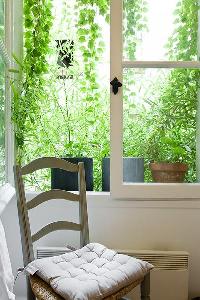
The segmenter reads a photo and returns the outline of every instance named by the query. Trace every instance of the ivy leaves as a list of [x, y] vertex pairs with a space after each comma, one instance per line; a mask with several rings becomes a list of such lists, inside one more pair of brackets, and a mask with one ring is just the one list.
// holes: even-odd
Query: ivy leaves
[[174, 12], [174, 21], [175, 29], [166, 46], [168, 50], [168, 55], [171, 60], [184, 60], [188, 61], [197, 59], [197, 42], [198, 20], [198, 8], [199, 10], [198, 0], [189, 1], [183, 0], [178, 2], [176, 8]]
[[98, 77], [96, 67], [97, 62], [101, 59], [101, 56], [104, 50], [104, 44], [101, 35], [101, 29], [99, 24], [97, 20], [97, 15], [99, 14], [105, 17], [108, 11], [109, 5], [109, 1], [102, 0], [100, 1], [93, 1], [89, 0], [85, 1], [79, 0], [77, 2], [79, 9], [79, 15], [77, 25], [78, 30], [77, 31], [78, 39], [81, 44], [80, 48], [82, 55], [84, 63], [84, 79], [81, 84], [82, 84], [82, 90], [85, 95], [83, 100], [87, 102], [95, 103], [98, 99], [100, 95], [98, 89]]
[[23, 76], [19, 81], [12, 84], [13, 94], [13, 114], [12, 118], [15, 124], [15, 130], [16, 142], [18, 149], [18, 159], [21, 160], [23, 153], [24, 142], [31, 125], [34, 126], [35, 120], [39, 117], [40, 111], [40, 104], [45, 94], [44, 85], [45, 87], [44, 74], [48, 71], [48, 66], [46, 56], [49, 52], [49, 41], [50, 43], [49, 32], [52, 24], [51, 5], [51, 0], [44, 1], [38, 0], [24, 0], [24, 51], [25, 53], [23, 62], [18, 64]]
[[[20, 68], [23, 75], [22, 80], [13, 86], [14, 95], [13, 106], [13, 119], [15, 123], [16, 140], [18, 149], [18, 160], [25, 162], [42, 155], [90, 155], [95, 158], [95, 184], [99, 189], [100, 179], [99, 175], [102, 155], [109, 155], [109, 139], [108, 94], [100, 86], [97, 66], [105, 47], [101, 34], [101, 27], [96, 17], [97, 15], [108, 21], [109, 17], [109, 1], [88, 1], [76, 0], [75, 10], [71, 11], [73, 6], [63, 0], [62, 8], [65, 13], [61, 15], [62, 27], [67, 21], [64, 37], [67, 43], [69, 39], [73, 40], [75, 56], [73, 62], [62, 78], [59, 68], [54, 61], [56, 55], [52, 39], [57, 39], [52, 34], [53, 19], [51, 5], [53, 0], [44, 1], [40, 0], [34, 1], [24, 0], [24, 38], [25, 56]], [[76, 36], [70, 35], [70, 24], [76, 20]], [[60, 95], [59, 86], [65, 98], [65, 104], [59, 105]], [[18, 86], [21, 92], [18, 94]]]

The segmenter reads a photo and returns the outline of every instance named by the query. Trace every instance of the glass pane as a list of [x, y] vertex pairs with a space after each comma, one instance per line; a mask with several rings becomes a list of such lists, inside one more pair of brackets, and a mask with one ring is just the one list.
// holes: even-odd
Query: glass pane
[[[154, 181], [163, 182], [181, 182], [184, 169], [188, 169], [184, 180], [188, 182], [193, 182], [200, 181], [200, 174], [196, 167], [196, 146], [196, 131], [199, 126], [199, 121], [196, 120], [197, 113], [199, 70], [177, 69], [124, 69], [123, 111], [124, 117], [123, 152], [123, 157], [133, 157], [132, 162], [124, 162], [124, 181], [129, 182], [150, 182]], [[172, 163], [177, 163], [172, 167], [168, 164], [164, 166], [152, 164], [157, 162]], [[168, 176], [163, 168], [170, 168], [172, 177]], [[161, 168], [159, 175], [158, 173], [159, 169], [152, 174], [150, 168]], [[178, 174], [178, 167], [182, 168], [182, 173]], [[161, 176], [158, 180], [154, 177], [158, 175]], [[178, 164], [180, 163], [186, 164], [187, 166]]]
[[[93, 182], [94, 190], [102, 190], [102, 159], [109, 156], [109, 96], [110, 88], [109, 79], [110, 75], [109, 52], [109, 33], [110, 29], [109, 22], [109, 1], [105, 1], [105, 4], [100, 3], [94, 4], [93, 0], [81, 4], [75, 0], [70, 1], [66, 0], [53, 0], [52, 5], [53, 22], [50, 34], [50, 50], [47, 56], [47, 62], [48, 72], [45, 76], [44, 81], [44, 97], [38, 98], [37, 103], [39, 110], [39, 115], [34, 121], [34, 125], [30, 125], [28, 121], [26, 125], [30, 129], [26, 131], [24, 150], [22, 161], [26, 163], [40, 156], [52, 156], [68, 158], [93, 158]], [[51, 180], [51, 174], [46, 172], [38, 175], [38, 181], [32, 176], [28, 181], [29, 188], [36, 188], [41, 190], [49, 187]]]
[[124, 60], [184, 60], [197, 60], [198, 12], [198, 1], [188, 0], [170, 0], [166, 1], [154, 0], [138, 0], [134, 1], [130, 0], [123, 0], [123, 37], [124, 41], [123, 46], [123, 56]]
[[[3, 58], [0, 54], [0, 185], [2, 185], [5, 181], [5, 70]], [[4, 40], [4, 1], [0, 0], [0, 40]]]

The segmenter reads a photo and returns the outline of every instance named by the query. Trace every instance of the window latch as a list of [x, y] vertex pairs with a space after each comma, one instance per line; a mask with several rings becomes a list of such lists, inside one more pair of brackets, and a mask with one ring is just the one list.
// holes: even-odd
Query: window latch
[[120, 82], [119, 81], [116, 76], [110, 83], [112, 86], [112, 90], [115, 95], [118, 93], [119, 87], [122, 87], [122, 83]]

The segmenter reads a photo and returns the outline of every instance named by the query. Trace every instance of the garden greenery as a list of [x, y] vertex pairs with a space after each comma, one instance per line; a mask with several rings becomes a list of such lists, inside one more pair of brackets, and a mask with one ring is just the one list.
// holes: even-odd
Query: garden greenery
[[[94, 173], [96, 190], [100, 187], [101, 181], [100, 175], [101, 163], [101, 158], [109, 154], [109, 89], [104, 87], [110, 82], [108, 78], [100, 78], [98, 69], [102, 63], [102, 55], [105, 47], [100, 28], [99, 21], [107, 23], [109, 19], [109, 1], [59, 1], [60, 13], [55, 1], [44, 2], [47, 7], [43, 6], [42, 15], [38, 14], [36, 19], [33, 23], [32, 9], [40, 5], [42, 1], [31, 1], [25, 0], [24, 13], [24, 23], [25, 31], [24, 42], [25, 54], [24, 61], [20, 64], [23, 74], [22, 87], [18, 89], [14, 88], [15, 93], [13, 109], [13, 117], [16, 127], [16, 138], [18, 150], [18, 159], [23, 164], [39, 156], [89, 156], [94, 157]], [[65, 50], [72, 51], [73, 60], [68, 68], [58, 66], [57, 62], [60, 50], [55, 41], [65, 41]], [[37, 40], [36, 51], [39, 44], [43, 46], [39, 48], [43, 54], [39, 58], [34, 56], [34, 48], [30, 45]], [[42, 184], [38, 184], [42, 189], [49, 180], [49, 172], [40, 176]], [[33, 67], [36, 59], [40, 68], [36, 74], [34, 67], [29, 69], [29, 62]], [[35, 178], [31, 177], [29, 181], [30, 185], [35, 185]], [[31, 41], [31, 35], [34, 31], [38, 38]], [[40, 38], [40, 30], [45, 32]], [[23, 115], [21, 120], [16, 116]], [[44, 38], [45, 40], [45, 48], [43, 48]], [[72, 42], [74, 46], [70, 49]], [[40, 65], [40, 58], [43, 63]]]
[[[0, 54], [0, 185], [4, 183], [5, 179], [5, 69], [3, 59]], [[4, 41], [4, 1], [0, 0], [0, 39]]]
[[[147, 125], [150, 129], [147, 136], [147, 155], [151, 160], [174, 162], [180, 161], [189, 164], [189, 170], [187, 176], [187, 181], [192, 182], [196, 180], [196, 127], [197, 107], [199, 83], [199, 70], [176, 69], [171, 71], [167, 78], [166, 82], [162, 88], [162, 92], [159, 99], [152, 105], [152, 113], [147, 121]], [[175, 13], [175, 29], [166, 46], [167, 53], [170, 60], [190, 61], [197, 60], [198, 28], [198, 10], [199, 8], [198, 1], [184, 1], [178, 1]], [[151, 124], [157, 124], [153, 127]]]
[[40, 115], [41, 103], [43, 102], [45, 95], [45, 81], [44, 76], [48, 71], [48, 66], [46, 56], [49, 52], [49, 43], [50, 39], [49, 32], [52, 25], [51, 4], [50, 0], [43, 1], [39, 0], [34, 1], [32, 0], [24, 0], [24, 26], [25, 30], [24, 35], [24, 59], [22, 63], [15, 57], [16, 60], [22, 72], [22, 76], [21, 80], [17, 82], [17, 86], [12, 85], [14, 97], [13, 106], [13, 113], [12, 117], [15, 124], [15, 135], [16, 145], [18, 152], [18, 161], [22, 162], [25, 153], [24, 144], [31, 131], [34, 132], [36, 120]]
[[[144, 157], [146, 166], [145, 177], [146, 181], [151, 181], [151, 176], [148, 167], [149, 161], [182, 162], [188, 163], [189, 169], [186, 180], [192, 182], [196, 181], [196, 120], [199, 82], [199, 70], [175, 69], [176, 70], [166, 71], [162, 70], [157, 72], [157, 82], [151, 83], [151, 79], [148, 79], [148, 73], [144, 76], [137, 73], [133, 74], [128, 70], [125, 78], [133, 77], [135, 81], [135, 86], [139, 80], [140, 85], [137, 91], [150, 81], [150, 90], [146, 89], [145, 100], [150, 109], [137, 105], [137, 110], [134, 105], [134, 100], [139, 96], [132, 93], [133, 101], [125, 102], [125, 115], [130, 120], [132, 116], [132, 122], [128, 121], [125, 125], [124, 151], [126, 156], [140, 156]], [[198, 1], [189, 1], [183, 0], [178, 2], [174, 14], [174, 25], [175, 29], [166, 46], [167, 55], [169, 60], [175, 60], [188, 61], [197, 60], [198, 15]], [[127, 79], [125, 85], [130, 86]], [[129, 92], [128, 97], [132, 94]], [[145, 82], [141, 81], [145, 78]]]
[[[96, 191], [101, 189], [101, 159], [109, 154], [109, 68], [106, 75], [98, 71], [109, 61], [105, 54], [107, 40], [103, 29], [109, 21], [109, 0], [64, 0], [57, 2], [53, 0], [44, 1], [40, 0], [24, 0], [24, 62], [18, 62], [23, 77], [13, 85], [14, 96], [13, 107], [13, 119], [16, 130], [16, 142], [18, 150], [18, 160], [23, 164], [41, 156], [85, 156], [94, 158], [94, 181]], [[198, 80], [199, 72], [194, 70], [173, 70], [164, 75], [164, 80], [159, 80], [149, 85], [150, 98], [146, 97], [146, 106], [138, 105], [136, 92], [131, 86], [145, 83], [141, 81], [142, 76], [146, 79], [143, 72], [138, 73], [133, 70], [128, 70], [124, 75], [124, 156], [144, 157], [146, 166], [146, 180], [151, 180], [148, 170], [148, 164], [150, 160], [178, 161], [186, 161], [189, 165], [188, 181], [196, 181], [195, 164], [195, 141]], [[178, 2], [174, 17], [175, 21], [175, 32], [166, 45], [166, 51], [170, 60], [191, 60], [196, 58], [197, 52], [197, 19], [198, 9], [197, 0], [182, 0]], [[149, 8], [146, 0], [138, 0], [132, 1], [124, 0], [124, 54], [129, 60], [134, 60], [137, 47], [140, 42], [140, 35], [149, 29], [146, 14]], [[68, 67], [57, 64], [60, 52], [71, 59]], [[46, 172], [40, 176], [39, 188], [47, 187], [50, 174]], [[29, 186], [35, 186], [35, 178], [29, 177]]]

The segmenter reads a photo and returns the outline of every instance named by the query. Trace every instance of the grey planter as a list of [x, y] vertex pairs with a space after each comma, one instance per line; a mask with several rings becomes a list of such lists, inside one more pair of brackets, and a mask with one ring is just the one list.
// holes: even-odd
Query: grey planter
[[[144, 160], [143, 158], [131, 157], [126, 157], [124, 158], [123, 159], [123, 181], [126, 182], [133, 182], [135, 183], [140, 182], [144, 182]], [[110, 157], [106, 157], [102, 159], [102, 191], [110, 191]]]

